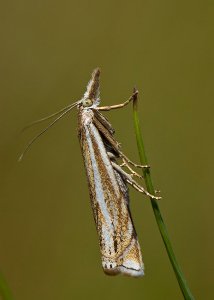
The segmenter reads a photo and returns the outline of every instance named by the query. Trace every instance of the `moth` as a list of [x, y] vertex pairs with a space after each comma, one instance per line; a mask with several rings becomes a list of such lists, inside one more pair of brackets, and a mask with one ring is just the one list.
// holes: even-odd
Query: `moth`
[[106, 274], [110, 275], [123, 274], [135, 277], [139, 277], [144, 275], [144, 266], [140, 246], [134, 225], [132, 219], [130, 210], [128, 184], [135, 188], [138, 191], [154, 199], [158, 199], [162, 198], [151, 194], [142, 187], [133, 177], [142, 178], [132, 167], [143, 168], [149, 166], [143, 166], [133, 163], [121, 150], [121, 146], [114, 137], [115, 132], [111, 124], [100, 112], [124, 107], [133, 100], [139, 93], [135, 90], [130, 98], [125, 103], [109, 106], [99, 106], [100, 102], [100, 69], [98, 68], [93, 71], [84, 96], [80, 100], [45, 118], [38, 120], [30, 125], [52, 118], [57, 115], [60, 115], [40, 133], [32, 139], [25, 149], [20, 158], [21, 160], [25, 153], [36, 139], [43, 134], [60, 119], [66, 114], [76, 107], [78, 112], [78, 135], [84, 162], [87, 178], [92, 209], [98, 235], [103, 269]]

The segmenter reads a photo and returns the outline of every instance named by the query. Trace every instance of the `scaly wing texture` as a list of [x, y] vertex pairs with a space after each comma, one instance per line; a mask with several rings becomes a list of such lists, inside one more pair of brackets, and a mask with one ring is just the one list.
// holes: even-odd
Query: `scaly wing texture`
[[121, 175], [114, 170], [105, 148], [102, 138], [94, 124], [87, 119], [86, 123], [82, 123], [79, 135], [88, 181], [91, 201], [94, 217], [99, 238], [100, 247], [102, 258], [102, 265], [105, 273], [112, 275], [120, 273], [126, 274], [132, 276], [140, 276], [144, 275], [142, 258], [140, 248], [134, 226], [130, 214], [128, 200], [128, 191]]

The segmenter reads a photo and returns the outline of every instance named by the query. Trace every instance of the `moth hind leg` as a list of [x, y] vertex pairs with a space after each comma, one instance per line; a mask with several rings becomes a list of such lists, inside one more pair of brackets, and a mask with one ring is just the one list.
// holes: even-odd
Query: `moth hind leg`
[[134, 188], [138, 191], [145, 194], [146, 195], [153, 199], [159, 200], [163, 198], [162, 197], [153, 195], [148, 192], [145, 188], [140, 185], [133, 179], [131, 175], [124, 171], [118, 164], [113, 161], [111, 161], [112, 165], [113, 168], [119, 173], [123, 176], [124, 180], [128, 183]]
[[145, 177], [142, 175], [141, 175], [132, 169], [124, 158], [122, 158], [123, 163], [119, 165], [121, 166], [119, 167], [125, 167], [130, 171], [130, 175], [134, 177], [134, 176], [139, 178], [142, 179]]
[[119, 151], [120, 156], [122, 159], [124, 161], [128, 163], [137, 168], [145, 169], [149, 169], [150, 167], [150, 165], [143, 165], [137, 164], [135, 163], [126, 156], [123, 152]]

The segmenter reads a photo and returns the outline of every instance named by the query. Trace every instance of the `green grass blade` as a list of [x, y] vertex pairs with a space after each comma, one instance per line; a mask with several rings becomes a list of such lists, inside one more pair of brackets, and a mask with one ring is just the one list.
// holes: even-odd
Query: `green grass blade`
[[0, 299], [5, 300], [13, 300], [13, 297], [11, 292], [3, 275], [0, 272]]
[[[184, 299], [191, 300], [195, 300], [188, 286], [185, 278], [175, 256], [173, 249], [167, 230], [166, 226], [163, 220], [159, 206], [156, 200], [151, 198], [151, 203], [152, 207], [158, 227], [162, 238], [165, 245], [166, 250], [171, 263], [178, 282], [183, 295]], [[139, 119], [138, 114], [138, 106], [137, 93], [134, 98], [133, 105], [133, 109], [134, 125], [140, 161], [142, 165], [148, 165], [147, 157], [146, 157], [143, 139], [140, 127]], [[150, 169], [143, 169], [143, 173], [145, 180], [145, 182], [148, 192], [155, 195], [155, 192], [151, 178]]]

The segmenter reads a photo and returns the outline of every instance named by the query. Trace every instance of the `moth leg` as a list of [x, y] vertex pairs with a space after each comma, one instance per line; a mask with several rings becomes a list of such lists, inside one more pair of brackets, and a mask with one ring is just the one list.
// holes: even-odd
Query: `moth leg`
[[[143, 176], [134, 171], [127, 163], [127, 162], [123, 160], [123, 163], [117, 166], [119, 166], [122, 170], [122, 167], [126, 167], [130, 172], [130, 174], [128, 174], [132, 177], [135, 176], [141, 179], [143, 179]], [[108, 155], [112, 163], [115, 163], [117, 165], [116, 161], [116, 157], [113, 153], [109, 152], [107, 152]]]
[[138, 191], [145, 194], [146, 195], [153, 199], [160, 200], [161, 198], [162, 197], [152, 195], [134, 180], [133, 179], [131, 175], [127, 173], [118, 165], [115, 162], [111, 161], [111, 163], [114, 169], [122, 175], [125, 181], [131, 185], [134, 188]]
[[[119, 165], [122, 169], [122, 167], [126, 167], [131, 173], [130, 172], [130, 176], [135, 176], [141, 179], [143, 179], [143, 176], [139, 174], [131, 168], [127, 162], [123, 159], [122, 158], [123, 162], [123, 163]], [[109, 157], [112, 162], [116, 163], [116, 158], [114, 154], [110, 152], [107, 152], [107, 153]]]
[[99, 110], [108, 110], [116, 108], [124, 107], [126, 105], [131, 101], [137, 98], [138, 92], [135, 88], [132, 95], [127, 101], [124, 102], [124, 103], [112, 106], [98, 107], [94, 111], [95, 116], [94, 120], [93, 120], [96, 127], [102, 132], [104, 136], [109, 142], [112, 146], [117, 153], [118, 151], [119, 156], [124, 158], [127, 162], [137, 168], [150, 168], [150, 166], [148, 165], [143, 165], [137, 164], [133, 162], [121, 151], [120, 150], [120, 143], [119, 143], [114, 139], [112, 135], [114, 132], [114, 130], [109, 122], [103, 115], [99, 113]]
[[108, 142], [114, 150], [118, 155], [119, 157], [120, 153], [120, 149], [119, 151], [120, 144], [118, 143], [110, 132], [103, 124], [98, 118], [94, 117], [93, 122], [96, 128], [102, 133], [104, 137]]
[[145, 169], [143, 168], [147, 169], [151, 167], [148, 165], [143, 165], [137, 164], [131, 161], [123, 152], [119, 151], [119, 153], [123, 160], [124, 160], [128, 163], [132, 165], [137, 168], [141, 168]]
[[144, 178], [143, 176], [139, 174], [131, 168], [124, 158], [122, 158], [123, 163], [119, 166], [121, 167], [125, 167], [129, 169], [128, 170], [132, 173], [129, 175], [134, 176], [135, 176], [141, 179]]
[[134, 89], [134, 91], [131, 97], [129, 97], [129, 99], [124, 102], [120, 104], [109, 106], [96, 107], [97, 110], [104, 111], [108, 111], [114, 109], [122, 108], [128, 104], [137, 97], [138, 93], [138, 91]]
[[137, 168], [148, 168], [151, 166], [147, 165], [144, 165], [136, 164], [129, 159], [121, 150], [120, 152], [120, 144], [114, 139], [113, 135], [112, 135], [107, 127], [105, 127], [106, 124], [104, 123], [103, 125], [103, 120], [99, 119], [96, 116], [93, 120], [94, 125], [98, 128], [98, 130], [102, 133], [106, 140], [108, 140], [108, 141], [118, 155], [119, 156], [125, 160], [128, 163], [132, 165]]
[[111, 124], [97, 109], [93, 109], [93, 111], [96, 119], [97, 118], [98, 120], [104, 127], [105, 128], [108, 130], [111, 135], [112, 135], [116, 132], [115, 131]]
[[124, 158], [125, 161], [130, 164], [137, 168], [149, 168], [149, 166], [147, 165], [143, 166], [143, 165], [136, 164], [129, 159], [121, 150], [120, 152], [120, 144], [114, 139], [113, 135], [109, 132], [108, 128], [105, 127], [101, 121], [101, 120], [96, 117], [93, 120], [94, 125], [95, 125], [112, 147], [118, 155], [119, 157]]

